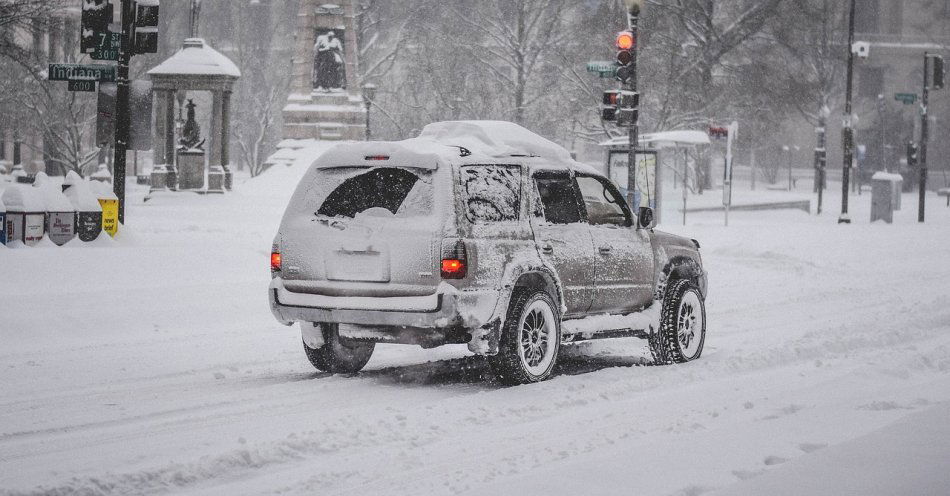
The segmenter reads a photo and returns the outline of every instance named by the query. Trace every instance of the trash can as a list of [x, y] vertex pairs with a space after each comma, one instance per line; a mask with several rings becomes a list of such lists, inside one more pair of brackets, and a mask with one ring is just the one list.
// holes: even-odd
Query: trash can
[[38, 172], [33, 186], [40, 194], [45, 205], [46, 217], [46, 232], [52, 242], [58, 246], [62, 246], [72, 240], [76, 235], [76, 210], [70, 201], [62, 192], [61, 187], [53, 183], [44, 172]]
[[95, 241], [102, 230], [102, 207], [90, 188], [90, 184], [79, 176], [76, 172], [69, 171], [63, 184], [63, 193], [69, 200], [76, 211], [76, 231], [80, 241], [87, 242]]
[[92, 186], [102, 210], [102, 230], [106, 231], [110, 236], [114, 237], [117, 232], [119, 227], [118, 216], [118, 199], [112, 189], [111, 184], [99, 182], [91, 182], [89, 186]]
[[882, 220], [889, 224], [893, 222], [893, 212], [899, 208], [903, 179], [902, 175], [883, 172], [874, 173], [871, 179], [872, 185], [872, 195], [871, 222]]
[[18, 242], [32, 247], [41, 241], [45, 233], [45, 214], [43, 202], [37, 190], [30, 186], [18, 184], [8, 186], [0, 200], [6, 205], [7, 243], [10, 247]]

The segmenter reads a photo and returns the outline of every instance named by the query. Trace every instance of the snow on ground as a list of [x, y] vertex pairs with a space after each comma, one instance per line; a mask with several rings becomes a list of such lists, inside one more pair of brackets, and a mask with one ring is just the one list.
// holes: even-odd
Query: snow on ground
[[[413, 494], [866, 494], [945, 494], [950, 466], [950, 434], [946, 426], [950, 388], [950, 209], [933, 195], [927, 225], [916, 225], [915, 201], [908, 195], [894, 225], [868, 224], [869, 194], [852, 200], [855, 225], [838, 227], [834, 182], [825, 215], [818, 217], [800, 212], [733, 213], [727, 230], [720, 214], [690, 214], [686, 228], [677, 217], [667, 229], [699, 239], [710, 275], [709, 332], [702, 360], [682, 366], [650, 367], [643, 341], [611, 340], [568, 347], [556, 377], [542, 384], [506, 389], [487, 381], [487, 365], [460, 346], [426, 351], [415, 347], [381, 346], [365, 371], [352, 377], [316, 374], [302, 354], [298, 329], [277, 325], [267, 308], [268, 251], [283, 208], [301, 171], [285, 168], [239, 186], [230, 196], [162, 195], [142, 204], [142, 190], [133, 190], [126, 231], [115, 241], [91, 246], [0, 251], [0, 494]], [[793, 199], [811, 197], [803, 185]]]

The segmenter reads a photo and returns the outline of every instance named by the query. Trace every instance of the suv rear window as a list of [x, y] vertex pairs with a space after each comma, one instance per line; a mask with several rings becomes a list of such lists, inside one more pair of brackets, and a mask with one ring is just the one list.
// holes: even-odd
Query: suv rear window
[[[329, 217], [352, 217], [371, 209], [382, 209], [401, 217], [427, 216], [431, 210], [432, 198], [431, 185], [409, 170], [397, 168], [378, 168], [345, 179], [328, 194], [316, 214]], [[332, 180], [331, 177], [337, 174], [328, 170], [324, 175], [324, 179]]]
[[513, 165], [473, 165], [460, 167], [460, 177], [464, 192], [465, 209], [468, 220], [474, 223], [487, 223], [492, 222], [515, 221], [519, 219], [521, 191], [521, 175], [519, 166]]

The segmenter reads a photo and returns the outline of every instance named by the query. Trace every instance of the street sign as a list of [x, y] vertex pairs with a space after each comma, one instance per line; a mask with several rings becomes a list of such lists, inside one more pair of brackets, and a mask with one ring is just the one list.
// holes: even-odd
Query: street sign
[[95, 33], [95, 38], [97, 45], [90, 55], [93, 60], [118, 61], [121, 44], [121, 33], [106, 32]]
[[76, 92], [92, 92], [96, 91], [96, 80], [72, 80], [68, 81], [68, 90]]
[[917, 95], [912, 93], [895, 93], [894, 97], [896, 101], [899, 101], [906, 105], [911, 105], [917, 102]]
[[79, 65], [81, 64], [49, 64], [48, 77], [48, 81], [85, 81], [90, 80], [102, 82], [116, 82], [116, 66], [101, 64]]
[[610, 61], [592, 61], [587, 63], [587, 72], [596, 73], [602, 78], [612, 78], [616, 76], [617, 70], [617, 63]]

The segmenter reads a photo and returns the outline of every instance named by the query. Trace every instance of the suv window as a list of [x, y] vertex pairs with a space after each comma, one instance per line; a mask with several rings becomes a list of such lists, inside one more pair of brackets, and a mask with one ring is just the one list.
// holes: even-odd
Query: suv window
[[581, 222], [582, 218], [573, 179], [566, 173], [546, 173], [536, 175], [534, 179], [537, 187], [543, 209], [544, 219], [554, 224], [567, 224]]
[[460, 167], [460, 177], [464, 192], [466, 215], [470, 222], [479, 223], [510, 221], [515, 221], [519, 219], [521, 191], [521, 178], [520, 167], [515, 165], [471, 165]]
[[[386, 210], [401, 217], [426, 216], [431, 211], [432, 201], [431, 185], [409, 170], [397, 168], [377, 168], [344, 180], [329, 194], [316, 213], [328, 217], [355, 217], [361, 213], [374, 208]], [[331, 176], [339, 175], [327, 170], [325, 179], [332, 180]]]
[[607, 181], [595, 177], [578, 175], [576, 179], [587, 211], [588, 222], [593, 225], [613, 225], [627, 227], [632, 226], [631, 217], [624, 207], [623, 199], [612, 185]]

